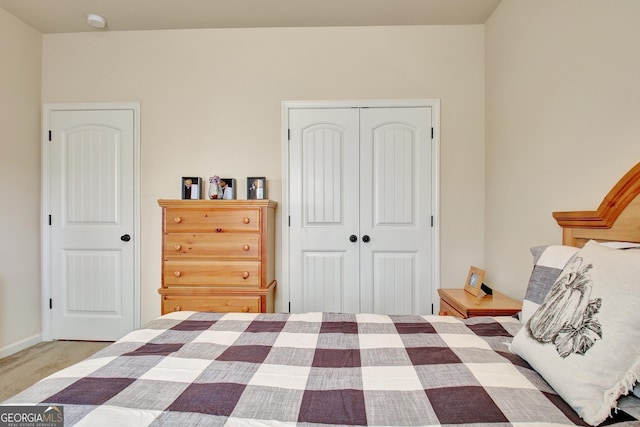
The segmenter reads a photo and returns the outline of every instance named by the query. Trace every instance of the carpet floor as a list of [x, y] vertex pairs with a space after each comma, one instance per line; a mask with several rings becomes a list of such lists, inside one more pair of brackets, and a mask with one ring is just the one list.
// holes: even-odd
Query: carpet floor
[[78, 362], [100, 350], [110, 344], [109, 342], [67, 341], [50, 341], [40, 343], [0, 360], [0, 403], [49, 375], [55, 372]]

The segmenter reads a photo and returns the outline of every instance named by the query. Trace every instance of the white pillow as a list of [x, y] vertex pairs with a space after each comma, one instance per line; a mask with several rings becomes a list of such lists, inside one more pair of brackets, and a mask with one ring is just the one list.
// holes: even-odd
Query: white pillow
[[603, 246], [591, 240], [569, 262], [541, 305], [515, 337], [511, 345], [511, 350], [526, 360], [587, 423], [596, 425], [604, 421], [610, 414], [620, 396], [629, 392], [640, 377], [640, 309], [640, 251], [621, 251]]
[[602, 245], [616, 249], [633, 249], [640, 248], [640, 243], [624, 242], [611, 241], [607, 242], [598, 242]]

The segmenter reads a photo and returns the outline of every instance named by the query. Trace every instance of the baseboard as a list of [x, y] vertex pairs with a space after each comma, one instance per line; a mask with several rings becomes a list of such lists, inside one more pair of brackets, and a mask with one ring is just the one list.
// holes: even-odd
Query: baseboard
[[43, 341], [41, 334], [37, 334], [30, 337], [24, 339], [17, 342], [4, 347], [0, 348], [0, 358], [7, 357], [27, 348], [37, 344]]

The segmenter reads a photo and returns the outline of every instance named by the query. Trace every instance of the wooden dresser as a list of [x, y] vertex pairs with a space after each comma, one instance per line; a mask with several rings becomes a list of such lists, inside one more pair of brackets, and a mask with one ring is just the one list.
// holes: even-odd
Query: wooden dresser
[[158, 200], [163, 216], [162, 285], [158, 291], [161, 296], [161, 314], [182, 310], [229, 312], [273, 312], [275, 287], [275, 214], [276, 202], [267, 200]]

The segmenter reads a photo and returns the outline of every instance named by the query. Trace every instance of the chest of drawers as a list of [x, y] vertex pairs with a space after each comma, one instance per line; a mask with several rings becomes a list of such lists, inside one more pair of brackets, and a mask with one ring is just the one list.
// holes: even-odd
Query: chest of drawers
[[230, 312], [273, 312], [275, 287], [275, 209], [278, 203], [268, 200], [158, 200], [162, 211], [162, 285], [160, 289], [162, 314], [184, 310]]

